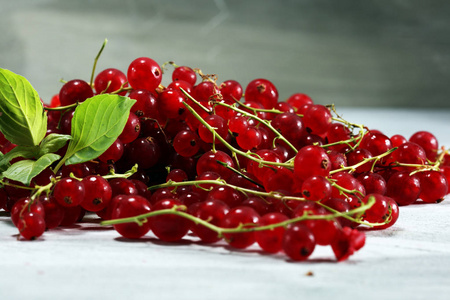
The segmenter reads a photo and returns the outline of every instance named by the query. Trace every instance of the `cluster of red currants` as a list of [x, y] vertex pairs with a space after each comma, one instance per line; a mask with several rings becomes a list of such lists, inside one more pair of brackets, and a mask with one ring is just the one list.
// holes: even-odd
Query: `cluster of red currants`
[[[392, 226], [399, 216], [399, 206], [412, 204], [418, 200], [433, 203], [442, 201], [448, 191], [450, 176], [450, 155], [439, 148], [437, 139], [430, 132], [417, 132], [407, 139], [399, 135], [388, 137], [381, 132], [348, 122], [335, 113], [334, 107], [316, 104], [305, 94], [294, 94], [284, 102], [279, 102], [277, 88], [267, 79], [254, 79], [244, 89], [237, 81], [229, 80], [219, 84], [216, 77], [185, 66], [174, 66], [171, 83], [166, 87], [161, 86], [163, 71], [154, 60], [142, 56], [130, 64], [126, 75], [119, 70], [110, 68], [98, 73], [92, 85], [82, 80], [67, 81], [51, 102], [48, 112], [48, 133], [71, 134], [71, 122], [76, 104], [97, 94], [109, 93], [123, 95], [136, 100], [122, 133], [106, 151], [95, 160], [80, 164], [63, 166], [56, 174], [49, 168], [34, 178], [29, 188], [17, 182], [7, 181], [0, 190], [0, 207], [10, 212], [12, 220], [25, 239], [37, 238], [47, 229], [70, 225], [81, 220], [86, 212], [95, 213], [127, 238], [139, 238], [151, 231], [160, 239], [167, 242], [179, 241], [190, 232], [205, 243], [213, 243], [223, 239], [233, 248], [243, 249], [257, 242], [264, 251], [271, 253], [283, 251], [293, 260], [307, 260], [317, 245], [331, 246], [338, 260], [344, 260], [364, 245], [366, 235], [357, 228], [364, 226], [382, 229]], [[30, 192], [50, 184], [52, 188], [35, 199]], [[15, 146], [3, 138], [1, 142], [3, 154]], [[139, 166], [133, 174], [124, 175], [135, 165]]]

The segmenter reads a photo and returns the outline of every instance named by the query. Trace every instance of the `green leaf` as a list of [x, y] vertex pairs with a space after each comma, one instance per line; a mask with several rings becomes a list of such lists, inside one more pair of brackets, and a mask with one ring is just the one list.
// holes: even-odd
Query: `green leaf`
[[68, 141], [72, 138], [70, 135], [58, 134], [52, 133], [45, 137], [40, 144], [40, 149], [39, 156], [41, 156], [48, 153], [53, 153], [57, 151], [66, 145], [67, 141]]
[[37, 160], [22, 160], [17, 162], [12, 165], [4, 172], [3, 171], [3, 176], [12, 180], [18, 181], [26, 185], [30, 184], [31, 180], [54, 162], [60, 158], [60, 156], [56, 154], [50, 153], [44, 155]]
[[39, 148], [37, 147], [17, 146], [3, 156], [0, 160], [0, 172], [2, 172], [9, 168], [10, 164], [8, 163], [13, 159], [18, 157], [22, 157], [28, 159], [34, 158], [36, 157], [39, 150]]
[[47, 116], [43, 109], [43, 105], [36, 91], [25, 78], [10, 71], [5, 69], [0, 69], [0, 130], [11, 143], [23, 146], [35, 146], [39, 144], [46, 134], [47, 126]]
[[72, 139], [69, 143], [67, 151], [63, 160], [67, 165], [85, 162], [96, 158], [109, 148], [121, 133], [127, 121], [131, 108], [136, 101], [129, 98], [117, 95], [105, 94], [92, 97], [86, 100], [76, 108], [72, 121], [72, 128], [71, 133]]

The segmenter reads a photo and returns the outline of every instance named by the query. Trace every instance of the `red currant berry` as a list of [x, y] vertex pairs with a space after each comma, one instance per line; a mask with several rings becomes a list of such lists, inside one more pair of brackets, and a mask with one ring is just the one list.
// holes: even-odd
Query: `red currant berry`
[[331, 126], [332, 122], [332, 116], [330, 110], [326, 107], [322, 105], [317, 104], [313, 105], [305, 112], [302, 120], [307, 132], [313, 133], [317, 135], [321, 135], [326, 133]]
[[127, 144], [130, 143], [136, 139], [139, 135], [141, 129], [140, 122], [139, 118], [133, 113], [130, 113], [124, 128], [122, 132], [119, 136], [118, 138], [122, 141], [123, 144]]
[[[118, 202], [112, 214], [112, 219], [115, 219], [131, 217], [151, 212], [151, 208], [149, 202], [145, 198], [138, 195], [120, 195], [121, 199]], [[148, 221], [141, 224], [131, 223], [115, 224], [114, 228], [118, 233], [127, 238], [131, 239], [135, 239], [139, 238], [143, 236], [150, 231], [149, 219], [146, 220]]]
[[197, 77], [195, 72], [192, 68], [185, 66], [181, 66], [175, 68], [172, 74], [172, 80], [175, 81], [182, 80], [189, 83], [189, 84], [194, 85], [196, 81]]
[[56, 199], [57, 203], [64, 207], [71, 207], [78, 206], [84, 200], [85, 194], [85, 190], [84, 186], [82, 182], [70, 177], [65, 177], [56, 183], [53, 191], [53, 195]]
[[417, 144], [422, 147], [425, 151], [428, 160], [433, 161], [435, 162], [439, 146], [437, 138], [431, 133], [427, 131], [420, 131], [415, 133], [410, 137], [409, 141]]
[[155, 95], [151, 91], [140, 89], [131, 91], [128, 97], [137, 101], [131, 108], [131, 112], [135, 114], [139, 117], [143, 117], [157, 119], [159, 118], [157, 99]]
[[45, 213], [44, 216], [45, 222], [47, 229], [50, 229], [58, 227], [61, 224], [64, 217], [64, 208], [58, 204], [53, 196], [42, 195], [38, 198], [39, 202], [43, 205]]
[[245, 90], [245, 98], [246, 102], [249, 101], [254, 101], [261, 104], [265, 109], [270, 109], [274, 107], [278, 101], [278, 91], [273, 83], [266, 79], [255, 79], [248, 84]]
[[[180, 240], [186, 235], [190, 228], [191, 222], [187, 219], [183, 217], [171, 214], [166, 214], [164, 215], [160, 215], [150, 218], [150, 225], [153, 232], [160, 240], [167, 242], [175, 242]], [[156, 203], [153, 208], [153, 211], [156, 211], [166, 209], [173, 209], [176, 205], [177, 210], [181, 210], [183, 206], [181, 202], [175, 199], [163, 199]]]
[[329, 158], [324, 149], [318, 146], [305, 146], [299, 150], [295, 157], [294, 162], [294, 172], [297, 177], [301, 180], [305, 180], [309, 177], [318, 175], [326, 177], [329, 173], [331, 169], [331, 163]]
[[21, 236], [28, 240], [34, 240], [41, 236], [44, 232], [46, 228], [44, 217], [41, 214], [29, 211], [25, 211], [20, 217], [18, 221], [17, 227]]
[[162, 78], [162, 74], [161, 69], [157, 62], [152, 59], [145, 57], [140, 57], [131, 62], [128, 68], [127, 75], [128, 80], [133, 89], [145, 89], [152, 92], [158, 87], [161, 82]]
[[[270, 253], [276, 253], [282, 250], [283, 238], [286, 229], [282, 226], [280, 226], [269, 230], [255, 231], [255, 237], [256, 241], [263, 251]], [[289, 219], [286, 215], [277, 212], [273, 212], [264, 215], [259, 219], [258, 226], [264, 226], [276, 224], [286, 221]]]
[[[95, 78], [94, 83], [95, 90], [97, 94], [106, 93], [111, 93], [119, 90], [124, 87], [128, 86], [126, 75], [121, 71], [117, 69], [113, 68], [108, 68], [99, 73]], [[128, 91], [123, 91], [117, 94], [124, 96]]]
[[110, 185], [107, 180], [100, 176], [95, 175], [91, 175], [83, 178], [82, 182], [85, 188], [86, 194], [83, 201], [82, 200], [81, 205], [85, 210], [95, 212], [99, 211], [105, 208], [109, 203], [112, 197], [112, 190]]
[[420, 181], [416, 174], [412, 175], [411, 176], [409, 171], [403, 171], [401, 172], [397, 172], [390, 176], [389, 180], [387, 182], [387, 190], [386, 195], [392, 198], [401, 206], [405, 206], [414, 203], [418, 199], [421, 190]]
[[309, 228], [305, 224], [295, 223], [288, 226], [284, 234], [283, 241], [283, 249], [287, 256], [291, 259], [295, 261], [302, 261], [307, 259], [313, 252], [316, 246], [316, 242], [313, 234]]
[[420, 183], [421, 191], [419, 197], [421, 199], [425, 202], [430, 203], [438, 203], [443, 201], [448, 191], [448, 183], [446, 177], [441, 172], [437, 171], [426, 171], [417, 173]]
[[332, 192], [332, 188], [330, 183], [325, 177], [321, 176], [311, 176], [304, 181], [302, 185], [302, 193], [304, 197], [308, 200], [315, 201], [319, 201], [326, 200], [330, 198]]
[[[260, 217], [258, 213], [253, 209], [249, 207], [239, 206], [232, 209], [224, 218], [222, 222], [222, 227], [229, 228], [236, 228], [240, 226], [243, 228], [248, 228], [249, 224], [258, 224]], [[240, 233], [228, 233], [224, 234], [225, 239], [230, 246], [234, 248], [242, 249], [246, 248], [251, 245], [255, 242], [255, 232], [242, 232]]]
[[73, 104], [77, 102], [82, 102], [89, 98], [93, 97], [93, 91], [89, 84], [83, 80], [75, 79], [76, 80], [71, 80], [64, 84], [60, 91], [59, 96], [61, 106], [65, 106]]
[[[204, 220], [213, 225], [220, 226], [225, 216], [229, 211], [230, 209], [227, 204], [219, 200], [207, 200], [196, 205], [190, 213], [192, 215], [203, 220]], [[203, 242], [208, 243], [213, 243], [218, 241], [221, 239], [216, 232], [200, 224], [196, 224], [191, 227], [191, 229], [195, 235], [196, 234]]]

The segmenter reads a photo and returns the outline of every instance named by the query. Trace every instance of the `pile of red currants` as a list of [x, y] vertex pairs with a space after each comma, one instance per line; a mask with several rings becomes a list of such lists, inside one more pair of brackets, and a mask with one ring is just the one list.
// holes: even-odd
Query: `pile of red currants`
[[[35, 176], [28, 185], [6, 178], [1, 179], [0, 208], [9, 212], [23, 239], [36, 239], [47, 229], [71, 225], [82, 220], [85, 214], [95, 214], [125, 238], [138, 239], [150, 231], [163, 242], [178, 242], [189, 233], [203, 243], [214, 243], [223, 240], [232, 248], [245, 249], [256, 242], [267, 253], [283, 252], [292, 260], [306, 260], [317, 246], [331, 246], [338, 261], [344, 260], [365, 245], [365, 233], [358, 228], [384, 229], [393, 225], [399, 216], [399, 207], [417, 202], [438, 203], [447, 195], [450, 176], [450, 155], [440, 147], [433, 133], [423, 131], [415, 133], [408, 139], [399, 135], [389, 137], [379, 131], [342, 119], [333, 106], [317, 105], [305, 94], [297, 93], [280, 103], [275, 85], [267, 79], [255, 79], [244, 88], [235, 80], [217, 82], [217, 76], [204, 74], [200, 70], [168, 62], [161, 67], [152, 58], [140, 57], [130, 63], [127, 74], [113, 68], [103, 70], [88, 82], [78, 79], [65, 82], [60, 91], [45, 108], [48, 115], [47, 134], [72, 135], [72, 118], [77, 107], [87, 99], [99, 94], [123, 95], [135, 100], [123, 129], [106, 151], [96, 158], [82, 163], [52, 165]], [[171, 83], [165, 87], [161, 85], [163, 73], [169, 66], [174, 68]], [[16, 147], [1, 135], [1, 150], [4, 155]], [[67, 146], [57, 150], [62, 157]]]

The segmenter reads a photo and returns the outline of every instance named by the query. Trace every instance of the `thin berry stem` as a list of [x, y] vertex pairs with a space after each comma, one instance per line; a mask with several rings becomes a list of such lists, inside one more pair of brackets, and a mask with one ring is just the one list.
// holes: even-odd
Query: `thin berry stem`
[[[244, 115], [244, 116], [252, 118], [258, 121], [262, 124], [263, 124], [268, 128], [275, 134], [277, 139], [281, 140], [284, 142], [296, 153], [298, 152], [297, 148], [290, 143], [281, 133], [272, 126], [270, 121], [262, 119], [256, 115], [251, 114], [243, 110], [238, 108], [233, 105], [230, 105], [226, 103], [220, 102], [215, 102], [215, 104], [229, 108]], [[242, 105], [244, 104], [239, 104]], [[249, 106], [244, 106], [247, 107]]]
[[[217, 140], [218, 140], [227, 148], [231, 151], [243, 156], [247, 157], [249, 159], [259, 163], [260, 164], [267, 165], [282, 166], [288, 168], [292, 168], [294, 164], [290, 163], [281, 163], [277, 162], [265, 161], [261, 159], [255, 158], [247, 153], [249, 152], [244, 152], [238, 149], [237, 149], [230, 144], [215, 131], [213, 127], [206, 122], [190, 105], [185, 102], [183, 102], [184, 106], [207, 128], [214, 136]], [[250, 154], [254, 154], [252, 153], [250, 152]]]
[[95, 74], [95, 70], [100, 56], [104, 49], [106, 45], [108, 40], [106, 39], [105, 39], [96, 57], [95, 58], [92, 70], [90, 82], [90, 86], [93, 87], [94, 78]]
[[360, 162], [350, 166], [344, 167], [330, 171], [330, 175], [343, 171], [355, 172], [356, 168], [357, 168], [369, 162], [374, 161], [374, 163], [384, 157], [390, 154], [396, 150], [398, 148], [394, 147], [383, 153], [377, 156], [366, 158], [361, 161]]
[[[132, 217], [110, 220], [99, 223], [104, 226], [108, 225], [112, 225], [128, 223], [135, 223], [142, 224], [147, 222], [147, 218], [156, 217], [154, 216], [169, 214], [183, 217], [195, 223], [206, 227], [216, 232], [220, 238], [225, 234], [236, 233], [251, 232], [255, 231], [272, 230], [278, 227], [285, 227], [290, 224], [307, 220], [332, 220], [339, 217], [348, 216], [364, 212], [370, 208], [375, 202], [375, 198], [371, 197], [367, 203], [347, 212], [339, 212], [323, 215], [313, 215], [306, 212], [301, 216], [277, 223], [263, 226], [258, 226], [254, 224], [241, 224], [234, 228], [226, 228], [217, 226], [210, 223], [206, 220], [193, 216], [183, 211], [179, 211], [180, 207], [179, 206], [175, 206], [170, 209], [159, 210]], [[252, 227], [244, 227], [247, 225], [252, 225]], [[369, 226], [374, 224], [367, 223]]]

